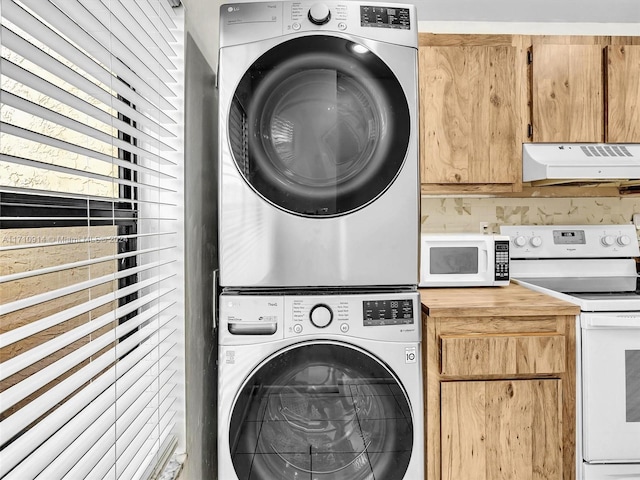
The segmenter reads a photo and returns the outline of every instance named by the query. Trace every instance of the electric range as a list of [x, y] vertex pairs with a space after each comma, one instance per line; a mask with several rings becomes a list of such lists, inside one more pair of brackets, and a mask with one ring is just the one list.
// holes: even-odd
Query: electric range
[[576, 326], [576, 362], [577, 382], [576, 403], [577, 433], [576, 444], [577, 478], [585, 480], [626, 479], [640, 479], [640, 288], [636, 266], [636, 260], [640, 254], [636, 228], [632, 225], [549, 225], [545, 226], [501, 226], [501, 234], [510, 236], [510, 268], [512, 279], [521, 285], [579, 305], [581, 309]]

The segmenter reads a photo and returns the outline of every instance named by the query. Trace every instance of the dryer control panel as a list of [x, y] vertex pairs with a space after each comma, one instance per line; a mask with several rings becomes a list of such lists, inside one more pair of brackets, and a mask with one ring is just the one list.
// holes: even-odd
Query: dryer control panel
[[342, 32], [359, 37], [364, 40], [375, 40], [417, 48], [417, 13], [414, 5], [407, 4], [347, 0], [349, 1], [305, 1], [245, 2], [220, 5], [220, 47], [243, 44], [285, 36], [298, 34]]
[[360, 12], [361, 26], [390, 28], [411, 29], [411, 24], [410, 9], [390, 5], [388, 6], [380, 6], [360, 5]]
[[421, 341], [420, 324], [420, 301], [418, 292], [401, 292], [397, 293], [290, 295], [254, 295], [224, 294], [220, 296], [219, 329], [220, 344], [259, 343], [276, 339], [299, 337], [331, 338], [342, 337], [363, 338], [382, 341], [417, 342]]

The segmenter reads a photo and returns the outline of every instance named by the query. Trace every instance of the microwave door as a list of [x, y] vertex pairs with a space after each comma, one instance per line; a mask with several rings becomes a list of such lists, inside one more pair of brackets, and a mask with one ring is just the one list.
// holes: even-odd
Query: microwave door
[[477, 246], [458, 246], [439, 245], [430, 247], [429, 252], [429, 271], [430, 275], [443, 275], [447, 276], [468, 275], [474, 275], [479, 273], [479, 252]]
[[488, 250], [476, 242], [458, 242], [454, 245], [443, 242], [432, 242], [426, 253], [426, 259], [422, 266], [423, 273], [421, 274], [423, 286], [470, 286], [486, 284], [486, 280], [488, 273]]
[[454, 247], [450, 247], [449, 253], [445, 255], [449, 269], [444, 271], [443, 273], [457, 274], [461, 275], [476, 276], [479, 278], [485, 278], [487, 272], [491, 261], [488, 248], [484, 245], [479, 245], [470, 241], [468, 245], [461, 244]]

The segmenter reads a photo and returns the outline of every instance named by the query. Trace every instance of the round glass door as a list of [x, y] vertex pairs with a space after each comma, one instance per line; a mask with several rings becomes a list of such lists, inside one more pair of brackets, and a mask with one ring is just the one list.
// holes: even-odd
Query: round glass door
[[235, 92], [229, 117], [229, 127], [231, 148], [237, 167], [251, 187], [266, 200], [287, 211], [306, 216], [336, 216], [358, 209], [379, 196], [393, 181], [403, 165], [409, 141], [410, 127], [409, 109], [402, 88], [394, 74], [380, 58], [363, 46], [342, 38], [326, 36], [309, 36], [293, 39], [278, 45], [257, 59], [244, 75]]
[[409, 464], [413, 443], [413, 428], [409, 403], [405, 391], [388, 368], [363, 350], [331, 342], [311, 342], [292, 347], [276, 354], [263, 363], [245, 383], [238, 395], [232, 413], [229, 436], [232, 461], [239, 480], [369, 480], [373, 479], [402, 480]]

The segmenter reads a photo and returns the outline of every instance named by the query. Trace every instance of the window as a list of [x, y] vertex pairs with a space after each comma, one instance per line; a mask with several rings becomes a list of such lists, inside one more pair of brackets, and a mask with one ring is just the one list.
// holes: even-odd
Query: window
[[0, 478], [145, 478], [176, 448], [184, 448], [183, 280], [182, 243], [183, 11], [164, 0], [0, 0], [1, 79], [0, 106]]

